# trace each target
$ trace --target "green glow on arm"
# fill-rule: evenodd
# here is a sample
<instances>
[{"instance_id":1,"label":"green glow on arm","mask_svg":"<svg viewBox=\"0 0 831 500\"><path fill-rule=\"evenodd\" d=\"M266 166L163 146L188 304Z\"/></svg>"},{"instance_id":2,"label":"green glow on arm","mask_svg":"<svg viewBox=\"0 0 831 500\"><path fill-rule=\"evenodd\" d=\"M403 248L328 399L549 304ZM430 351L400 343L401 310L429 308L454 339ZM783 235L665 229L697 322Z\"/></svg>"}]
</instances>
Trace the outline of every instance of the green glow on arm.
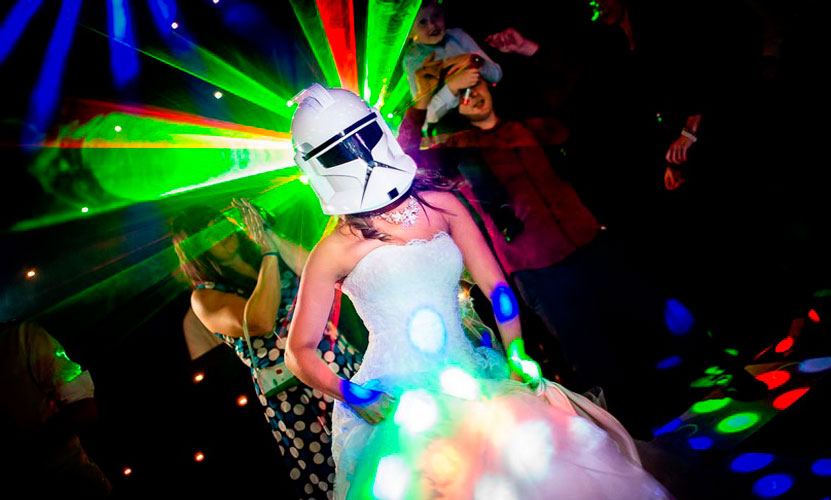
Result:
<instances>
[{"instance_id":1,"label":"green glow on arm","mask_svg":"<svg viewBox=\"0 0 831 500\"><path fill-rule=\"evenodd\" d=\"M380 0L370 0L367 9L367 31L366 54L367 79L365 85L364 99L373 104L378 102L389 84L387 80L392 74L422 0L402 0L398 1Z\"/></svg>"},{"instance_id":2,"label":"green glow on arm","mask_svg":"<svg viewBox=\"0 0 831 500\"><path fill-rule=\"evenodd\" d=\"M314 1L290 0L293 9L311 49L326 80L327 87L341 87L341 81L319 12Z\"/></svg>"}]
</instances>

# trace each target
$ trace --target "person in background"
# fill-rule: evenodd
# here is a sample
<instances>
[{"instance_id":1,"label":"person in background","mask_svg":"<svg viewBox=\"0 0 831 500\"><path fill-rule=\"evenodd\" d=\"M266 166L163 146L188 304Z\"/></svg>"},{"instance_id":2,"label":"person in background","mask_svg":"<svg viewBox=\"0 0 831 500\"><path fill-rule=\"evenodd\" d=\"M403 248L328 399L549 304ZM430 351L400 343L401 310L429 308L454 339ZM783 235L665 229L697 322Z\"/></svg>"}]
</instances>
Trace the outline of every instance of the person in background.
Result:
<instances>
[{"instance_id":1,"label":"person in background","mask_svg":"<svg viewBox=\"0 0 831 500\"><path fill-rule=\"evenodd\" d=\"M2 446L3 457L2 472L3 484L18 484L31 498L43 498L50 495L86 498L103 498L108 496L112 487L99 467L88 457L77 434L97 420L98 414L94 399L94 387L90 374L68 358L62 345L42 327L31 321L4 323L0 328L0 421L2 425Z\"/></svg>"},{"instance_id":2,"label":"person in background","mask_svg":"<svg viewBox=\"0 0 831 500\"><path fill-rule=\"evenodd\" d=\"M473 86L480 76L492 83L498 83L502 77L502 68L492 60L466 32L458 28L445 29L444 12L435 0L427 0L422 5L417 15L411 32L413 41L408 52L403 59L403 68L406 73L413 98L421 98L421 92L430 96L424 125L436 123L450 110L458 106L461 94L465 89ZM429 88L419 89L416 83L415 72L421 68L427 71L427 75L431 80Z\"/></svg>"},{"instance_id":3,"label":"person in background","mask_svg":"<svg viewBox=\"0 0 831 500\"><path fill-rule=\"evenodd\" d=\"M284 364L287 331L292 312L300 275L308 255L306 250L277 235L265 221L259 210L245 199L233 203L240 211L247 234L236 230L224 214L206 207L198 206L187 209L173 220L174 244L182 267L193 288L191 303L195 315L204 326L233 349L245 365L252 366L253 355L252 380L275 439L284 458L289 477L293 480L294 497L304 499L330 496L335 477L330 448L332 398L299 382ZM315 351L326 360L329 370L349 376L360 366L360 354L339 335L332 321L328 321ZM275 374L278 381L273 393L263 387L262 374ZM252 340L250 348L245 339L244 324Z\"/></svg>"}]
</instances>

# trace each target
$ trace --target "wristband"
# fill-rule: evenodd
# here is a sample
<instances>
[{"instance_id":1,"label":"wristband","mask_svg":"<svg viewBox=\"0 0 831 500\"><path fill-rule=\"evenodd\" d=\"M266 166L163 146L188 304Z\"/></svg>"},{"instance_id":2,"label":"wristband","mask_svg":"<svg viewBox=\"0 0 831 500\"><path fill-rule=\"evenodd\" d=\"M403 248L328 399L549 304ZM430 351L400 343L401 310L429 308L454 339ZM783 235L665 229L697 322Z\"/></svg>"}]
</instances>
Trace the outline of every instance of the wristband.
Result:
<instances>
[{"instance_id":1,"label":"wristband","mask_svg":"<svg viewBox=\"0 0 831 500\"><path fill-rule=\"evenodd\" d=\"M686 128L683 128L681 132L682 136L686 137L694 143L697 141L697 137L695 133L694 133L690 130Z\"/></svg>"},{"instance_id":2,"label":"wristband","mask_svg":"<svg viewBox=\"0 0 831 500\"><path fill-rule=\"evenodd\" d=\"M278 257L280 256L279 252L275 251L267 251L269 252L264 252L262 255L262 257L264 257L272 255Z\"/></svg>"}]
</instances>

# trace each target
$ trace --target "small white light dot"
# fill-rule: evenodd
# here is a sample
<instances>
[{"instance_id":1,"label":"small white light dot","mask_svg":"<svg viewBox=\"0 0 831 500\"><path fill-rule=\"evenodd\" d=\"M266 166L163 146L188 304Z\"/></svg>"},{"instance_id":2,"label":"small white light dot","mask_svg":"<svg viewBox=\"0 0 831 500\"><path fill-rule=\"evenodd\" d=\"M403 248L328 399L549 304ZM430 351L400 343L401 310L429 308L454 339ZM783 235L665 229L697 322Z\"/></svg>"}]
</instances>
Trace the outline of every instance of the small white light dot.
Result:
<instances>
[{"instance_id":1,"label":"small white light dot","mask_svg":"<svg viewBox=\"0 0 831 500\"><path fill-rule=\"evenodd\" d=\"M292 107L294 105L294 101L290 99L286 102L286 106L288 107Z\"/></svg>"},{"instance_id":2,"label":"small white light dot","mask_svg":"<svg viewBox=\"0 0 831 500\"><path fill-rule=\"evenodd\" d=\"M27 277L31 278L35 276L36 274L35 270L31 270L27 272Z\"/></svg>"},{"instance_id":3,"label":"small white light dot","mask_svg":"<svg viewBox=\"0 0 831 500\"><path fill-rule=\"evenodd\" d=\"M221 91L217 91L214 93L214 97L217 99L220 99L223 95Z\"/></svg>"},{"instance_id":4,"label":"small white light dot","mask_svg":"<svg viewBox=\"0 0 831 500\"><path fill-rule=\"evenodd\" d=\"M122 131L122 127L120 125L116 125L114 128L114 129L116 132L120 132Z\"/></svg>"},{"instance_id":5,"label":"small white light dot","mask_svg":"<svg viewBox=\"0 0 831 500\"><path fill-rule=\"evenodd\" d=\"M171 28L175 30L175 28L176 30L179 26L178 22L175 22L171 23Z\"/></svg>"},{"instance_id":6,"label":"small white light dot","mask_svg":"<svg viewBox=\"0 0 831 500\"><path fill-rule=\"evenodd\" d=\"M82 207L81 212L85 213L89 212L89 208L87 207Z\"/></svg>"},{"instance_id":7,"label":"small white light dot","mask_svg":"<svg viewBox=\"0 0 831 500\"><path fill-rule=\"evenodd\" d=\"M214 4L218 4L220 0L212 0Z\"/></svg>"},{"instance_id":8,"label":"small white light dot","mask_svg":"<svg viewBox=\"0 0 831 500\"><path fill-rule=\"evenodd\" d=\"M394 117L393 113L388 113L387 116L387 118L391 118L390 119Z\"/></svg>"}]
</instances>

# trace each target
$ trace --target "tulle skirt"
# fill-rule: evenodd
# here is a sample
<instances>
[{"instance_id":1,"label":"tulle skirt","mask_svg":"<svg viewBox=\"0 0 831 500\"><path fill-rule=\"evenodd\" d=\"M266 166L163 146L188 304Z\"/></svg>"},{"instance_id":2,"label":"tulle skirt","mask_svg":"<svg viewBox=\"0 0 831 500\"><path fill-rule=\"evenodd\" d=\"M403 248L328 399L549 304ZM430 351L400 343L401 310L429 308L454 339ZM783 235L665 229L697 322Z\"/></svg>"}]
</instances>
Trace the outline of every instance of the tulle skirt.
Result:
<instances>
[{"instance_id":1,"label":"tulle skirt","mask_svg":"<svg viewBox=\"0 0 831 500\"><path fill-rule=\"evenodd\" d=\"M670 494L642 468L632 439L614 417L584 397L544 379L533 391L526 385L510 380L476 380L461 370L450 369L435 377L381 378L369 384L399 397L399 403L394 415L378 425L369 425L344 404L336 405L334 447L337 471L335 497L341 499L455 499L496 500L554 499L621 500L670 499Z\"/></svg>"}]
</instances>

